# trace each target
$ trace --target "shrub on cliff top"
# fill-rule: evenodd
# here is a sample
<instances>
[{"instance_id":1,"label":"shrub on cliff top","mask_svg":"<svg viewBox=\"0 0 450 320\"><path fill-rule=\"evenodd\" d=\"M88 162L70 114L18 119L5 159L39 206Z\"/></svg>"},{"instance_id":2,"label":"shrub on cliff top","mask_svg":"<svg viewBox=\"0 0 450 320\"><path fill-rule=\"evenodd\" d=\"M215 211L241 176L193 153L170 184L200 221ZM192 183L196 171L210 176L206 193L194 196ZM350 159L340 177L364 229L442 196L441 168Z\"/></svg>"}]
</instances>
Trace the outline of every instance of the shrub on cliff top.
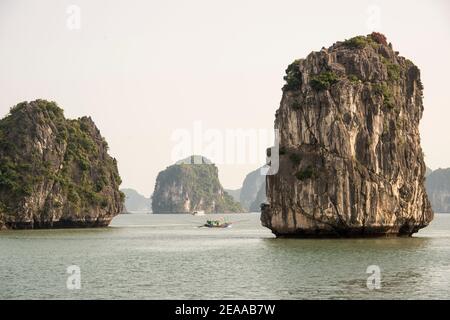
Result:
<instances>
[{"instance_id":1,"label":"shrub on cliff top","mask_svg":"<svg viewBox=\"0 0 450 320\"><path fill-rule=\"evenodd\" d=\"M337 75L335 73L327 71L315 76L314 75L310 81L310 83L311 87L316 90L322 90L327 89L332 85L336 83L339 79Z\"/></svg>"},{"instance_id":2,"label":"shrub on cliff top","mask_svg":"<svg viewBox=\"0 0 450 320\"><path fill-rule=\"evenodd\" d=\"M387 41L386 37L382 34L381 33L373 32L373 33L367 36L356 36L352 38L348 39L343 42L343 45L349 48L356 49L361 49L365 47L367 46L365 45L370 45L375 48L377 47L377 44L387 45Z\"/></svg>"},{"instance_id":3,"label":"shrub on cliff top","mask_svg":"<svg viewBox=\"0 0 450 320\"><path fill-rule=\"evenodd\" d=\"M346 47L353 48L358 48L360 49L365 47L368 43L367 38L364 36L358 36L354 37L344 41L343 43Z\"/></svg>"},{"instance_id":4,"label":"shrub on cliff top","mask_svg":"<svg viewBox=\"0 0 450 320\"><path fill-rule=\"evenodd\" d=\"M283 79L287 82L286 83L283 87L284 92L285 91L290 90L294 90L298 89L301 85L301 73L299 69L299 60L296 60L288 66L286 70L286 77L285 75Z\"/></svg>"},{"instance_id":5,"label":"shrub on cliff top","mask_svg":"<svg viewBox=\"0 0 450 320\"><path fill-rule=\"evenodd\" d=\"M387 41L387 40L386 36L380 33L376 32L373 32L369 35L371 39L380 44L388 46Z\"/></svg>"}]
</instances>

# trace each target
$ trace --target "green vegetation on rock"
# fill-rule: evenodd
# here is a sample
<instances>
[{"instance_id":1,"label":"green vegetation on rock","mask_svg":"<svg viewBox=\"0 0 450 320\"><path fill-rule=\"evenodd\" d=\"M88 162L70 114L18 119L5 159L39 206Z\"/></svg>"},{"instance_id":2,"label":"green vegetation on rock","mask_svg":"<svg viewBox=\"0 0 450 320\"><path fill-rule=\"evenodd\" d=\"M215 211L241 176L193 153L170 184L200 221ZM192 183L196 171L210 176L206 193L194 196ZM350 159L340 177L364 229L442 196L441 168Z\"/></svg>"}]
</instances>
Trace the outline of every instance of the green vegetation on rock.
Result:
<instances>
[{"instance_id":1,"label":"green vegetation on rock","mask_svg":"<svg viewBox=\"0 0 450 320\"><path fill-rule=\"evenodd\" d=\"M386 107L390 108L394 108L395 104L395 103L391 87L387 84L383 82L384 83L375 83L373 86L375 93L381 95L383 98L383 105Z\"/></svg>"},{"instance_id":2,"label":"green vegetation on rock","mask_svg":"<svg viewBox=\"0 0 450 320\"><path fill-rule=\"evenodd\" d=\"M387 45L386 37L382 34L380 33L374 32L366 36L356 36L351 38L344 41L343 40L343 45L349 48L354 49L362 49L366 47L368 45L373 46L371 47L376 48L380 45Z\"/></svg>"},{"instance_id":3,"label":"green vegetation on rock","mask_svg":"<svg viewBox=\"0 0 450 320\"><path fill-rule=\"evenodd\" d=\"M354 83L359 83L360 81L358 77L355 75L351 74L347 76L348 79L351 83L356 84Z\"/></svg>"},{"instance_id":4,"label":"green vegetation on rock","mask_svg":"<svg viewBox=\"0 0 450 320\"><path fill-rule=\"evenodd\" d=\"M301 158L298 154L294 153L291 153L289 156L289 158L294 165L297 166L300 164Z\"/></svg>"},{"instance_id":5,"label":"green vegetation on rock","mask_svg":"<svg viewBox=\"0 0 450 320\"><path fill-rule=\"evenodd\" d=\"M339 77L334 73L329 71L327 71L317 75L313 76L310 81L310 84L312 88L318 91L327 89L332 85L338 82L339 81Z\"/></svg>"},{"instance_id":6,"label":"green vegetation on rock","mask_svg":"<svg viewBox=\"0 0 450 320\"><path fill-rule=\"evenodd\" d=\"M399 65L392 63L388 63L387 65L387 69L388 75L390 80L392 80L396 81L400 79L400 75L401 69Z\"/></svg>"},{"instance_id":7,"label":"green vegetation on rock","mask_svg":"<svg viewBox=\"0 0 450 320\"><path fill-rule=\"evenodd\" d=\"M367 37L363 36L355 36L343 42L344 45L350 48L356 48L361 49L365 47L369 42Z\"/></svg>"},{"instance_id":8,"label":"green vegetation on rock","mask_svg":"<svg viewBox=\"0 0 450 320\"><path fill-rule=\"evenodd\" d=\"M301 73L299 69L299 62L300 61L296 60L288 66L286 70L286 74L283 79L287 82L286 83L283 88L283 90L287 91L292 90L298 90L302 83L301 74Z\"/></svg>"},{"instance_id":9,"label":"green vegetation on rock","mask_svg":"<svg viewBox=\"0 0 450 320\"><path fill-rule=\"evenodd\" d=\"M316 174L314 168L311 166L309 166L297 172L295 175L298 180L304 181L308 179L314 178Z\"/></svg>"},{"instance_id":10,"label":"green vegetation on rock","mask_svg":"<svg viewBox=\"0 0 450 320\"><path fill-rule=\"evenodd\" d=\"M381 57L382 64L383 63L386 67L387 71L389 80L392 81L396 81L400 79L401 73L401 66L389 60L384 57Z\"/></svg>"},{"instance_id":11,"label":"green vegetation on rock","mask_svg":"<svg viewBox=\"0 0 450 320\"><path fill-rule=\"evenodd\" d=\"M299 110L301 106L299 102L295 101L292 103L292 108L295 110Z\"/></svg>"}]
</instances>

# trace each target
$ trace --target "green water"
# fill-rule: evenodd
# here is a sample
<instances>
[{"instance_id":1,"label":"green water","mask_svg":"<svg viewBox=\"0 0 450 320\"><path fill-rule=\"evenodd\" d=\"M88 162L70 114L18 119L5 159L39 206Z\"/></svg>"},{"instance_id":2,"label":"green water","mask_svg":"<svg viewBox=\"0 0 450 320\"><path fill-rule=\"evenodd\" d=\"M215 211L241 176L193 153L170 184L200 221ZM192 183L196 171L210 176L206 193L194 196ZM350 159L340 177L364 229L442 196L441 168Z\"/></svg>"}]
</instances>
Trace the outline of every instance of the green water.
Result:
<instances>
[{"instance_id":1,"label":"green water","mask_svg":"<svg viewBox=\"0 0 450 320\"><path fill-rule=\"evenodd\" d=\"M450 215L437 214L433 223L413 238L312 240L290 239L274 239L269 230L260 226L258 214L225 215L234 223L233 228L221 229L197 228L208 218L185 215L156 215L134 214L117 216L109 228L100 229L0 231L0 298L5 299L256 299L373 299L450 298ZM66 268L71 265L79 265L81 272L81 290L69 290L66 286L67 277ZM369 265L378 265L381 270L381 289L369 290L366 285L367 277L366 270Z\"/></svg>"}]
</instances>

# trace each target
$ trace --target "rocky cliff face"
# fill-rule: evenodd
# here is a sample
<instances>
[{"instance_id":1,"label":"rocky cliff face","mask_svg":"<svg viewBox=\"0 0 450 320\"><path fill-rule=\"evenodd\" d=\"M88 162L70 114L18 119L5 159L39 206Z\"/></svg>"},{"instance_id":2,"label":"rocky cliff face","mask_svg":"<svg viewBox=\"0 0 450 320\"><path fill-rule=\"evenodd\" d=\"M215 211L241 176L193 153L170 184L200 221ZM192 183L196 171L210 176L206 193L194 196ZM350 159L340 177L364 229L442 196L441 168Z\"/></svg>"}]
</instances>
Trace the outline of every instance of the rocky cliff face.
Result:
<instances>
[{"instance_id":1,"label":"rocky cliff face","mask_svg":"<svg viewBox=\"0 0 450 320\"><path fill-rule=\"evenodd\" d=\"M153 213L189 213L195 211L203 210L207 213L217 213L242 212L242 208L230 195L225 192L218 179L218 170L216 166L203 157L198 156L194 156L178 163L167 168L158 174L154 192L152 198L152 207Z\"/></svg>"},{"instance_id":2,"label":"rocky cliff face","mask_svg":"<svg viewBox=\"0 0 450 320\"><path fill-rule=\"evenodd\" d=\"M240 202L243 207L247 210L254 212L260 211L261 200L265 200L265 191L261 191L262 187L265 190L265 175L262 175L260 168L259 168L247 174L245 178L241 189L240 198Z\"/></svg>"},{"instance_id":3,"label":"rocky cliff face","mask_svg":"<svg viewBox=\"0 0 450 320\"><path fill-rule=\"evenodd\" d=\"M266 177L268 204L263 206L261 221L278 236L308 237L410 235L429 224L434 216L424 188L425 167L418 128L423 111L422 98L422 87L419 70L412 62L398 55L382 34L374 33L368 36L359 36L310 54L304 59L297 60L288 67L280 107L276 112L275 127L280 130L280 169L277 175Z\"/></svg>"},{"instance_id":4,"label":"rocky cliff face","mask_svg":"<svg viewBox=\"0 0 450 320\"><path fill-rule=\"evenodd\" d=\"M255 199L250 206L249 211L252 212L260 212L261 210L261 206L262 204L267 202L266 192L266 188L265 181L260 187L257 194Z\"/></svg>"},{"instance_id":5,"label":"rocky cliff face","mask_svg":"<svg viewBox=\"0 0 450 320\"><path fill-rule=\"evenodd\" d=\"M123 195L118 189L120 182L116 161L107 154L107 144L90 117L85 117L75 120L64 119L63 111L55 103L42 100L38 100L28 103L21 103L12 108L9 115L0 121L0 228L12 228L93 227L108 225L112 218L122 211Z\"/></svg>"},{"instance_id":6,"label":"rocky cliff face","mask_svg":"<svg viewBox=\"0 0 450 320\"><path fill-rule=\"evenodd\" d=\"M426 179L426 187L428 196L432 205L434 211L440 213L450 213L450 168L445 169L438 169L434 171L430 172Z\"/></svg>"}]
</instances>

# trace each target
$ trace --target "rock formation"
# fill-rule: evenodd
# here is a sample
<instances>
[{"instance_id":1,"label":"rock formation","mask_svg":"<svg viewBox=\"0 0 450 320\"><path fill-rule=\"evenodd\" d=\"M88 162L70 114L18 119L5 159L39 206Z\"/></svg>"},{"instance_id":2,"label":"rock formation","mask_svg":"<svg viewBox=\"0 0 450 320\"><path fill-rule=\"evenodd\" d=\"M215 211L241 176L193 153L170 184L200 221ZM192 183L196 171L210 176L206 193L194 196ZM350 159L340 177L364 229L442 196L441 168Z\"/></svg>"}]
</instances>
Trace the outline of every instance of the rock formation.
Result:
<instances>
[{"instance_id":1,"label":"rock formation","mask_svg":"<svg viewBox=\"0 0 450 320\"><path fill-rule=\"evenodd\" d=\"M240 202L243 207L247 210L253 212L260 211L260 203L265 201L265 196L265 190L262 195L260 193L260 199L257 200L258 193L260 192L261 188L265 188L265 175L262 175L260 168L259 168L247 174L245 178L241 189L240 198ZM258 202L255 207L255 201Z\"/></svg>"},{"instance_id":2,"label":"rock formation","mask_svg":"<svg viewBox=\"0 0 450 320\"><path fill-rule=\"evenodd\" d=\"M430 172L426 179L426 190L434 211L440 213L450 213L450 168L445 169L438 169L434 171Z\"/></svg>"},{"instance_id":3,"label":"rock formation","mask_svg":"<svg viewBox=\"0 0 450 320\"><path fill-rule=\"evenodd\" d=\"M260 187L258 191L254 200L250 206L249 209L250 212L260 212L261 210L261 204L267 202L266 191L265 180L264 182Z\"/></svg>"},{"instance_id":4,"label":"rock formation","mask_svg":"<svg viewBox=\"0 0 450 320\"><path fill-rule=\"evenodd\" d=\"M148 198L138 193L136 190L128 188L121 189L121 190L125 195L125 208L127 209L127 213L133 213L137 212L150 213L151 211L151 198Z\"/></svg>"},{"instance_id":5,"label":"rock formation","mask_svg":"<svg viewBox=\"0 0 450 320\"><path fill-rule=\"evenodd\" d=\"M202 210L208 213L218 213L241 212L243 211L239 203L235 202L231 196L225 192L219 181L217 167L204 157L198 156L193 156L168 167L159 173L157 177L155 188L152 198L152 207L153 213L188 213Z\"/></svg>"},{"instance_id":6,"label":"rock formation","mask_svg":"<svg viewBox=\"0 0 450 320\"><path fill-rule=\"evenodd\" d=\"M297 60L287 67L282 99L275 116L275 126L280 131L280 168L278 174L266 178L268 203L262 206L261 221L278 236L307 237L331 237L411 235L429 224L434 216L425 191L424 183L425 167L418 128L423 110L420 71L413 63L398 54L380 33L374 33L367 36L359 36L333 45L318 52L313 52L304 59Z\"/></svg>"},{"instance_id":7,"label":"rock formation","mask_svg":"<svg viewBox=\"0 0 450 320\"><path fill-rule=\"evenodd\" d=\"M226 189L225 191L232 196L235 201L239 202L245 211L254 212L259 212L261 204L266 201L265 180L265 175L262 175L260 168L259 168L246 175L241 189L231 190Z\"/></svg>"},{"instance_id":8,"label":"rock formation","mask_svg":"<svg viewBox=\"0 0 450 320\"><path fill-rule=\"evenodd\" d=\"M113 217L122 211L123 195L118 188L121 181L118 173L116 161L107 154L107 145L91 118L85 117L75 120L64 119L63 111L55 103L42 100L37 100L29 103L24 102L13 107L8 115L0 121L0 228L20 229L25 228L94 227L107 226Z\"/></svg>"}]
</instances>

